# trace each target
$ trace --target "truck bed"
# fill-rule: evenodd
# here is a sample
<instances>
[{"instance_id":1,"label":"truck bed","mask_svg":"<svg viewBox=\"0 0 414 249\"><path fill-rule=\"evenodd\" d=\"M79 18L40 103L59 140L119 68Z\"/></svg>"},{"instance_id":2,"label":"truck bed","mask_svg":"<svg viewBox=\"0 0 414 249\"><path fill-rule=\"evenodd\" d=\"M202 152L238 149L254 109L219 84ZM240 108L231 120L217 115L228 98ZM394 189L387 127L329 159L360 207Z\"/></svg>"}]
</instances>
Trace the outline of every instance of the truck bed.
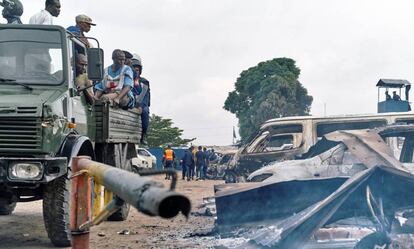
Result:
<instances>
[{"instance_id":1,"label":"truck bed","mask_svg":"<svg viewBox=\"0 0 414 249\"><path fill-rule=\"evenodd\" d=\"M136 109L124 110L120 108L112 107L106 103L96 103L95 106L96 130L95 142L100 143L132 143L137 144L140 142L142 129L140 113Z\"/></svg>"}]
</instances>

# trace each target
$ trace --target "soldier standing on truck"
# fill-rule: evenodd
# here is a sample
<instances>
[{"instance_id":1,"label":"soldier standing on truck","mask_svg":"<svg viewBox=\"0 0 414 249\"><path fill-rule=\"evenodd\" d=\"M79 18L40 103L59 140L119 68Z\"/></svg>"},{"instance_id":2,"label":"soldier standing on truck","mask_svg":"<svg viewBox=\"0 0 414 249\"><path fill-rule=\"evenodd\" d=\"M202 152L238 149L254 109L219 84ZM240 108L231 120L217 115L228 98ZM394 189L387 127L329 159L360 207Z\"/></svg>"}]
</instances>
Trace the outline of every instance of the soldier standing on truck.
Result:
<instances>
[{"instance_id":1,"label":"soldier standing on truck","mask_svg":"<svg viewBox=\"0 0 414 249\"><path fill-rule=\"evenodd\" d=\"M163 162L165 169L172 169L173 167L174 162L175 158L175 154L172 148L171 149L171 144L168 144L167 147L164 152L163 157ZM171 174L169 173L167 173L165 179L170 180L171 176Z\"/></svg>"},{"instance_id":2,"label":"soldier standing on truck","mask_svg":"<svg viewBox=\"0 0 414 249\"><path fill-rule=\"evenodd\" d=\"M18 0L3 0L3 2L0 2L0 6L4 7L3 8L2 13L2 17L6 19L8 24L22 24L20 17L22 16L23 12L23 7L22 3Z\"/></svg>"},{"instance_id":3,"label":"soldier standing on truck","mask_svg":"<svg viewBox=\"0 0 414 249\"><path fill-rule=\"evenodd\" d=\"M53 25L53 17L58 17L60 13L60 11L61 5L59 0L46 0L45 3L45 9L37 13L30 18L29 23L30 24Z\"/></svg>"},{"instance_id":4,"label":"soldier standing on truck","mask_svg":"<svg viewBox=\"0 0 414 249\"><path fill-rule=\"evenodd\" d=\"M135 53L131 61L131 65L134 71L134 86L132 90L135 96L135 107L141 109L141 121L142 125L141 144L147 145L147 133L149 125L150 90L149 81L141 76L142 70L142 62L140 57Z\"/></svg>"},{"instance_id":5,"label":"soldier standing on truck","mask_svg":"<svg viewBox=\"0 0 414 249\"><path fill-rule=\"evenodd\" d=\"M90 48L91 46L87 38L86 39L84 33L88 33L90 31L91 27L92 26L96 26L96 24L92 22L91 18L83 14L76 16L75 20L77 25L68 27L67 30L68 31L72 33L76 36L85 44L87 48Z\"/></svg>"},{"instance_id":6,"label":"soldier standing on truck","mask_svg":"<svg viewBox=\"0 0 414 249\"><path fill-rule=\"evenodd\" d=\"M108 101L112 100L115 105L125 108L133 108L135 103L135 99L131 90L133 86L133 74L132 70L129 66L125 65L125 55L123 51L119 49L115 49L112 54L113 64L105 69L104 74L104 78L102 82L98 83L95 87L96 90L95 95L95 100L99 100Z\"/></svg>"}]
</instances>

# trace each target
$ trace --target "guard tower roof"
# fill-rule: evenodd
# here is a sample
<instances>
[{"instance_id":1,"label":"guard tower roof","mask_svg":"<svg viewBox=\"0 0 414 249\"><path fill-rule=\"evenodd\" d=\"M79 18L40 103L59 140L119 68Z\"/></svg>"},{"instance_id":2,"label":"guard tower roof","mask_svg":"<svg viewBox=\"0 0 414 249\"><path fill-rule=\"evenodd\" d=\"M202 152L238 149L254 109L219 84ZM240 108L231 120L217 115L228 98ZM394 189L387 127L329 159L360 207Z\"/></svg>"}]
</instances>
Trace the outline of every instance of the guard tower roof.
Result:
<instances>
[{"instance_id":1,"label":"guard tower roof","mask_svg":"<svg viewBox=\"0 0 414 249\"><path fill-rule=\"evenodd\" d=\"M376 85L378 87L398 88L401 88L407 86L412 84L410 82L406 80L394 79L380 79Z\"/></svg>"}]
</instances>

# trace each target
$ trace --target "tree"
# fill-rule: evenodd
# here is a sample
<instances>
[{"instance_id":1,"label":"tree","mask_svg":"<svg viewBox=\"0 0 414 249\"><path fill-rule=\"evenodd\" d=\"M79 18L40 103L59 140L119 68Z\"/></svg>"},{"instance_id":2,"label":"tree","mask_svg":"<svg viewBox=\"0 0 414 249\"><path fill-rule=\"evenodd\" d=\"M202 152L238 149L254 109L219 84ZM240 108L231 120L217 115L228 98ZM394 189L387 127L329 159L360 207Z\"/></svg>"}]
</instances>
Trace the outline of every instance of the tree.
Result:
<instances>
[{"instance_id":1,"label":"tree","mask_svg":"<svg viewBox=\"0 0 414 249\"><path fill-rule=\"evenodd\" d=\"M150 124L148 132L148 137L147 139L149 147L164 147L168 144L177 147L183 146L187 146L190 142L195 140L195 138L189 139L183 139L181 138L183 130L182 130L177 127L172 127L173 123L171 119L165 119L159 116L152 114L150 118Z\"/></svg>"},{"instance_id":2,"label":"tree","mask_svg":"<svg viewBox=\"0 0 414 249\"><path fill-rule=\"evenodd\" d=\"M277 58L260 63L256 66L248 69L241 73L235 84L235 90L229 93L223 108L232 113L238 118L240 127L239 131L242 141L247 142L248 138L255 133L263 122L269 119L289 116L308 115L313 100L312 96L309 96L307 91L298 80L300 70L295 64L295 60L288 58Z\"/></svg>"}]
</instances>

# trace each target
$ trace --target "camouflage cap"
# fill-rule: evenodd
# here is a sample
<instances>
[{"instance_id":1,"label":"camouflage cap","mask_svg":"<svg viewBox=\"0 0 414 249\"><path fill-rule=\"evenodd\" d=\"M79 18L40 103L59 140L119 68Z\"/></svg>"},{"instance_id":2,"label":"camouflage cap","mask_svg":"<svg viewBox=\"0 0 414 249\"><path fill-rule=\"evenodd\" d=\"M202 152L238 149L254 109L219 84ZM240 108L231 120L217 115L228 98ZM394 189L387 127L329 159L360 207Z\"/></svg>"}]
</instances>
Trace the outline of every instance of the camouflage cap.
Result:
<instances>
[{"instance_id":1,"label":"camouflage cap","mask_svg":"<svg viewBox=\"0 0 414 249\"><path fill-rule=\"evenodd\" d=\"M92 22L92 19L86 15L82 14L77 16L76 17L76 23L78 23L82 22L87 23L93 26L96 26L96 24Z\"/></svg>"}]
</instances>

